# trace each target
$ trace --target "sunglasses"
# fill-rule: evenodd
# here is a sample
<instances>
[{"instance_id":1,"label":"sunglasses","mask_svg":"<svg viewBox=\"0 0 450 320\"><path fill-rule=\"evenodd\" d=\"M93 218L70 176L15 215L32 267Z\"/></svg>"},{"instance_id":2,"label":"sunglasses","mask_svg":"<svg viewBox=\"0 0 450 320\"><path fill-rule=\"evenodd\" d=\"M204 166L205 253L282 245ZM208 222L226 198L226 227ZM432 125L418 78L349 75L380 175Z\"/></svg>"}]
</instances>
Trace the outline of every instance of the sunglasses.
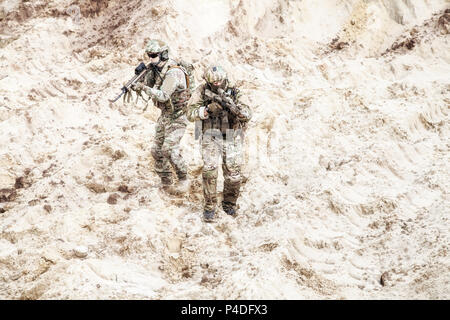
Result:
<instances>
[{"instance_id":1,"label":"sunglasses","mask_svg":"<svg viewBox=\"0 0 450 320\"><path fill-rule=\"evenodd\" d=\"M148 57L151 58L155 58L159 56L159 53L147 53Z\"/></svg>"}]
</instances>

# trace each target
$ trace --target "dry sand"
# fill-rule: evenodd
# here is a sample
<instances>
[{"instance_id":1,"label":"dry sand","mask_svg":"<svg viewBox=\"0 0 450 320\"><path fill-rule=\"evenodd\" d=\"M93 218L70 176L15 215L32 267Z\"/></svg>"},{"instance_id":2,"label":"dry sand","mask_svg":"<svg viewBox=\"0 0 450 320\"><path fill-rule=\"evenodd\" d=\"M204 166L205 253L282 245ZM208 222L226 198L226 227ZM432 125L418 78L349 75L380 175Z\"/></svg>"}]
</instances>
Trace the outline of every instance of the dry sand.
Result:
<instances>
[{"instance_id":1,"label":"dry sand","mask_svg":"<svg viewBox=\"0 0 450 320\"><path fill-rule=\"evenodd\" d=\"M449 222L449 188L450 24L449 1L269 0L254 1L222 0L116 1L31 1L7 0L0 3L0 297L4 299L450 299ZM240 215L234 219L221 212L215 224L202 223L201 161L198 143L193 137L194 127L191 123L181 143L193 186L184 198L172 198L159 191L150 151L158 112L152 105L143 113L144 104L109 103L143 57L143 47L148 38L162 38L169 43L173 55L194 62L198 84L205 66L218 60L241 87L254 112L246 137L244 173L247 179L238 202Z\"/></svg>"}]
</instances>

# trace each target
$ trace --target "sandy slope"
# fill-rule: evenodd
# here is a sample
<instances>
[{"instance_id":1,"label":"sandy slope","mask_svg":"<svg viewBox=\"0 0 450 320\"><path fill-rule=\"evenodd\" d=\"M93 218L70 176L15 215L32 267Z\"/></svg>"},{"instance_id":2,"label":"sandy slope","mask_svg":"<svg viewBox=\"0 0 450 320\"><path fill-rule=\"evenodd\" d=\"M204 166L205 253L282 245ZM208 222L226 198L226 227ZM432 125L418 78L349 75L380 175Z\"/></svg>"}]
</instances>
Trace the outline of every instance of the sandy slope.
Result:
<instances>
[{"instance_id":1,"label":"sandy slope","mask_svg":"<svg viewBox=\"0 0 450 320\"><path fill-rule=\"evenodd\" d=\"M55 1L5 1L0 4L0 65L0 299L106 298L197 299L402 298L449 299L449 144L450 66L448 1L363 1L313 0L209 1L128 1L125 6L117 1ZM143 103L125 105L108 103L142 58L144 41L154 36L168 40L174 55L195 62L198 81L205 65L217 60L230 71L232 79L239 83L255 113L246 137L246 180L239 203L240 214L235 220L220 212L216 224L202 223L201 158L191 123L182 141L193 185L185 199L171 198L159 191L150 151L158 112L151 106L143 114Z\"/></svg>"}]
</instances>

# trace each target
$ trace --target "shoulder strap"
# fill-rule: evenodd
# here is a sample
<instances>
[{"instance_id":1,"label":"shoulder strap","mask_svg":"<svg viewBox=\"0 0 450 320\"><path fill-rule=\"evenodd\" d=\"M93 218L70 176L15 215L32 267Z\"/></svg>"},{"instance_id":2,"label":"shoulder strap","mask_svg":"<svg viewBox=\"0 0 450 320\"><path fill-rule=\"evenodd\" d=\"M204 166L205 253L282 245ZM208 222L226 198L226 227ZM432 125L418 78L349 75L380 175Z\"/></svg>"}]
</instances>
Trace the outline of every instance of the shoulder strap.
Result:
<instances>
[{"instance_id":1,"label":"shoulder strap","mask_svg":"<svg viewBox=\"0 0 450 320\"><path fill-rule=\"evenodd\" d=\"M177 68L179 69L184 73L186 82L186 89L189 89L190 81L189 82L189 77L186 70L182 67L178 65L172 65L171 67L170 65L167 71L167 72L171 70L172 69Z\"/></svg>"}]
</instances>

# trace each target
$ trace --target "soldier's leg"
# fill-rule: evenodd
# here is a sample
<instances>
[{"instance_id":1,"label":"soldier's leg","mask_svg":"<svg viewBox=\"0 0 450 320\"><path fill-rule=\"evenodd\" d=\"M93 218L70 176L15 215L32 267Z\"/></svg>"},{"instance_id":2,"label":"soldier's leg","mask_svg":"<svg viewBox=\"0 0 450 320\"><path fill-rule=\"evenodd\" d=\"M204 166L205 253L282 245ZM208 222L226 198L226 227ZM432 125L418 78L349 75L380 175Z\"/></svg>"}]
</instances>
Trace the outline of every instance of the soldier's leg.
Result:
<instances>
[{"instance_id":1,"label":"soldier's leg","mask_svg":"<svg viewBox=\"0 0 450 320\"><path fill-rule=\"evenodd\" d=\"M160 117L156 125L155 135L154 139L154 143L151 150L151 153L155 161L155 171L161 179L162 183L165 185L170 185L172 182L172 175L169 161L163 154L162 149L165 138L165 128L164 121L163 117Z\"/></svg>"},{"instance_id":2,"label":"soldier's leg","mask_svg":"<svg viewBox=\"0 0 450 320\"><path fill-rule=\"evenodd\" d=\"M216 190L217 186L218 166L220 159L222 144L221 138L214 136L215 135L204 134L202 138L202 156L204 164L203 165L202 176L203 180L204 206L204 211L214 211L217 203L217 192Z\"/></svg>"},{"instance_id":3,"label":"soldier's leg","mask_svg":"<svg viewBox=\"0 0 450 320\"><path fill-rule=\"evenodd\" d=\"M222 166L224 175L224 183L223 200L222 205L226 213L233 215L235 214L237 200L239 196L241 183L241 179L242 145L240 137L229 139L224 142L223 151L223 162Z\"/></svg>"},{"instance_id":4,"label":"soldier's leg","mask_svg":"<svg viewBox=\"0 0 450 320\"><path fill-rule=\"evenodd\" d=\"M164 141L162 147L162 154L164 158L168 160L173 167L180 181L186 179L187 172L187 168L184 160L181 154L180 141L184 134L187 125L185 116L181 117L166 124L165 131L165 136Z\"/></svg>"}]
</instances>

